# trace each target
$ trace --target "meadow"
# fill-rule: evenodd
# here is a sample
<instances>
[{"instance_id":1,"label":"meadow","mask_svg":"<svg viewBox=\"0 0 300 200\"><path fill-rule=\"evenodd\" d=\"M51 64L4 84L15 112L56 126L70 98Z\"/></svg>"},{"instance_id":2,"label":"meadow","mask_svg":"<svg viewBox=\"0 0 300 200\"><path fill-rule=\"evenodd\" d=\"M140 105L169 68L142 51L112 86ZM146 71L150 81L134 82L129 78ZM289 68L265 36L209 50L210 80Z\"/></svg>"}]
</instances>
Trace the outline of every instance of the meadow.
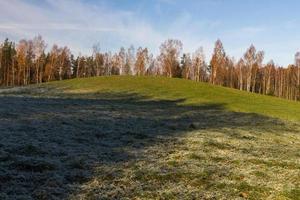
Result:
<instances>
[{"instance_id":1,"label":"meadow","mask_svg":"<svg viewBox=\"0 0 300 200\"><path fill-rule=\"evenodd\" d=\"M0 89L0 199L269 199L296 200L300 198L300 103L208 84L173 78L155 77L112 76L66 80L10 89Z\"/></svg>"}]
</instances>

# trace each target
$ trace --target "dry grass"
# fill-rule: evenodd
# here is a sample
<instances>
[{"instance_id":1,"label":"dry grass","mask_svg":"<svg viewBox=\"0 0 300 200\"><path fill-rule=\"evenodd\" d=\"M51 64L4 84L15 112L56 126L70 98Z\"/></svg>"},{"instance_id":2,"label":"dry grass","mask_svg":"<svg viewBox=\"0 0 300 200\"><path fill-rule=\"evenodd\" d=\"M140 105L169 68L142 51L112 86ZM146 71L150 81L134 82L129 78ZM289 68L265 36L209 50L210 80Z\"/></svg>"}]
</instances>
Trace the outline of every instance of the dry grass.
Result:
<instances>
[{"instance_id":1,"label":"dry grass","mask_svg":"<svg viewBox=\"0 0 300 200\"><path fill-rule=\"evenodd\" d=\"M225 104L217 103L210 103L195 105L183 105L184 99L165 100L148 98L139 94L130 94L118 91L98 94L92 93L88 95L59 93L53 94L44 88L43 93L49 96L38 95L34 89L9 93L0 97L0 114L0 199L300 199L300 124L252 113L233 112L227 109Z\"/></svg>"}]
</instances>

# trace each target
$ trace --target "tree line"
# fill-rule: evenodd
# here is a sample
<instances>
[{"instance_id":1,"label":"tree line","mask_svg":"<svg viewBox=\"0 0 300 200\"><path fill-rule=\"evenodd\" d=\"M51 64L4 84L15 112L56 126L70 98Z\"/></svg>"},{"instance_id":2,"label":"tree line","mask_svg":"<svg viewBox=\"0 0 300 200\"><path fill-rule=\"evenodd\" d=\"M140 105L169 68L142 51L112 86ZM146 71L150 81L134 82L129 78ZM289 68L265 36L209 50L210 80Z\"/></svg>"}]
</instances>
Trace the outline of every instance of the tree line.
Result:
<instances>
[{"instance_id":1,"label":"tree line","mask_svg":"<svg viewBox=\"0 0 300 200\"><path fill-rule=\"evenodd\" d=\"M30 40L20 40L17 44L7 39L0 44L0 85L8 87L11 86L20 86L45 82L75 78L98 76L121 75L130 75L143 76L145 75L175 77L204 82L210 82L211 84L223 86L260 94L271 95L292 100L300 100L300 52L295 53L295 63L286 67L278 66L272 60L264 64L264 51L259 51L252 45L247 49L242 58L237 61L226 54L222 42L217 39L210 62L206 63L205 55L202 47L191 53L183 53L183 43L179 40L169 39L162 43L160 47L160 52L158 56L151 54L147 48L140 47L136 49L132 46L127 49L121 47L119 51L115 53L109 52L101 52L99 44L94 45L92 55L86 56L79 55L75 57L68 47L60 47L55 45L46 53L47 44L40 35Z\"/></svg>"}]
</instances>

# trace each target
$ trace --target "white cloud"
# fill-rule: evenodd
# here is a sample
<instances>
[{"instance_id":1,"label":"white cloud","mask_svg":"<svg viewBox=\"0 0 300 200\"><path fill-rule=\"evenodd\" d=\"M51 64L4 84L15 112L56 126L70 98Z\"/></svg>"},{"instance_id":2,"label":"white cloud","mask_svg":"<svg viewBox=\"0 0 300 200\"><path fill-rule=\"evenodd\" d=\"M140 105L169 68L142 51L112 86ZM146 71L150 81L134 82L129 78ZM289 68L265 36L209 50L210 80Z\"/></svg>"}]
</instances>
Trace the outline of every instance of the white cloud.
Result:
<instances>
[{"instance_id":1,"label":"white cloud","mask_svg":"<svg viewBox=\"0 0 300 200\"><path fill-rule=\"evenodd\" d=\"M91 48L93 44L99 42L105 52L109 50L116 51L121 46L127 47L132 44L136 46L146 46L156 55L159 50L159 45L166 39L173 38L182 40L185 52L190 51L195 51L198 47L203 46L208 53L207 59L210 56L215 38L207 38L206 34L201 34L201 30L211 30L217 27L220 22L216 21L200 20L196 20L187 12L182 12L170 23L163 29L157 29L150 23L144 20L132 11L113 9L102 3L92 5L80 0L46 0L40 5L24 0L0 0L0 39L8 37L14 40L18 40L24 38L31 38L39 34L43 36L50 48L52 44L66 45L72 49L75 54L79 52L86 54L91 53ZM161 3L173 4L176 1L170 0L160 0Z\"/></svg>"},{"instance_id":2,"label":"white cloud","mask_svg":"<svg viewBox=\"0 0 300 200\"><path fill-rule=\"evenodd\" d=\"M89 53L91 47L94 42L103 42L104 49L110 49L115 50L117 43L119 46L124 45L129 46L131 43L135 45L147 45L151 46L156 45L162 40L162 36L159 32L155 31L151 25L140 19L131 12L119 10L113 10L103 5L90 5L78 0L73 1L61 0L62 1L47 0L45 4L40 6L27 1L17 0L0 0L0 38L11 37L14 39L28 38L40 34L51 44L55 42L61 45L68 45L72 49L79 50L84 53Z\"/></svg>"},{"instance_id":3,"label":"white cloud","mask_svg":"<svg viewBox=\"0 0 300 200\"><path fill-rule=\"evenodd\" d=\"M228 21L222 21L225 19L217 18L213 20L203 17L198 19L195 14L183 9L179 12L171 19L162 19L161 23L156 23L154 17L151 22L145 18L140 16L142 11L138 11L134 10L130 11L111 7L101 1L96 4L87 3L83 0L46 0L41 2L37 0L0 0L0 40L4 40L7 36L12 40L17 41L24 38L30 39L39 34L43 36L47 43L49 48L55 43L62 46L68 46L76 54L80 52L84 54L90 54L92 49L92 45L99 42L103 51L117 51L121 46L128 47L131 45L148 47L154 54L158 53L160 44L165 40L169 38L180 39L184 45L184 52L192 52L203 45L206 55L207 61L209 60L213 49L215 40L219 38L223 41L226 52L230 55L234 56L238 59L250 44L259 45L257 49L265 49L267 53L271 53L284 63L288 63L289 57L279 53L285 47L291 49L284 49L285 52L295 51L298 50L297 44L294 40L299 40L299 38L294 38L293 43L287 45L287 40L281 40L280 34L276 31L277 45L281 41L280 46L269 46L273 44L274 34L271 41L269 33L274 32L274 28L267 26L247 26L237 25L233 27L228 27ZM155 17L161 16L165 15L163 9L163 4L167 4L171 5L179 3L173 0L157 0L157 9L154 4ZM289 28L295 28L295 21L289 21L286 25L285 31ZM208 4L216 4L222 2L222 0L205 1ZM265 58L269 58L268 54Z\"/></svg>"}]
</instances>

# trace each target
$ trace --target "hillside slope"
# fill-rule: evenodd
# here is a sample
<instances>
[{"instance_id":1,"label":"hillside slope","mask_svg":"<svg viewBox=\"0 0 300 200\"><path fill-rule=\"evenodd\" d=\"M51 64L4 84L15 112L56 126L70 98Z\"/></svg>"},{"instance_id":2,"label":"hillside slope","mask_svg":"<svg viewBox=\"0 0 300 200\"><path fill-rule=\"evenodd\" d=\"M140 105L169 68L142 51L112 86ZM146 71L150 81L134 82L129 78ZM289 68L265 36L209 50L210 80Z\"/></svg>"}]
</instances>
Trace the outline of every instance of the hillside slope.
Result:
<instances>
[{"instance_id":1,"label":"hillside slope","mask_svg":"<svg viewBox=\"0 0 300 200\"><path fill-rule=\"evenodd\" d=\"M20 88L0 90L0 199L300 199L300 103L267 96L263 96L186 80L163 78L118 76L68 80Z\"/></svg>"},{"instance_id":2,"label":"hillside slope","mask_svg":"<svg viewBox=\"0 0 300 200\"><path fill-rule=\"evenodd\" d=\"M110 77L98 77L82 79L75 79L58 82L58 81L37 86L30 88L30 94L41 95L61 95L70 96L78 94L92 97L96 94L107 93L111 94L116 93L123 93L134 94L153 99L175 100L179 99L183 100L182 105L189 105L214 104L222 104L227 109L231 111L253 113L284 119L300 121L300 102L289 101L284 99L251 93L228 88L215 86L205 83L199 83L182 79L173 79L162 77L143 77L121 76L114 76ZM49 93L49 89L52 89L51 94Z\"/></svg>"}]
</instances>

